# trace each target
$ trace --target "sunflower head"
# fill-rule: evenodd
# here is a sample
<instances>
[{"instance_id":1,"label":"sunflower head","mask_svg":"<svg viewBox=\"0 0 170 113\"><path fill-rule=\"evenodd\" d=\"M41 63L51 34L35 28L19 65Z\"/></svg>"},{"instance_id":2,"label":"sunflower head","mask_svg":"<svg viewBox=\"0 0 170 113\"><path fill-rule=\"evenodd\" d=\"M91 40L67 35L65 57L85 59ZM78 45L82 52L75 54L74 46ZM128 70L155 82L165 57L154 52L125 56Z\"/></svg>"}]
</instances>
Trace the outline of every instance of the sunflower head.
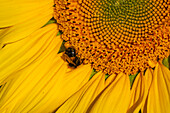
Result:
<instances>
[{"instance_id":1,"label":"sunflower head","mask_svg":"<svg viewBox=\"0 0 170 113\"><path fill-rule=\"evenodd\" d=\"M54 16L57 21L60 30L63 32L62 37L65 41L67 41L66 45L73 46L76 50L80 58L84 60L85 63L90 63L94 69L99 70L103 70L104 73L110 74L123 72L127 74L134 74L139 71L143 71L149 67L149 61L157 62L158 60L162 60L163 58L168 57L170 48L170 8L169 6L170 2L167 0L55 0L55 12L56 12Z\"/></svg>"}]
</instances>

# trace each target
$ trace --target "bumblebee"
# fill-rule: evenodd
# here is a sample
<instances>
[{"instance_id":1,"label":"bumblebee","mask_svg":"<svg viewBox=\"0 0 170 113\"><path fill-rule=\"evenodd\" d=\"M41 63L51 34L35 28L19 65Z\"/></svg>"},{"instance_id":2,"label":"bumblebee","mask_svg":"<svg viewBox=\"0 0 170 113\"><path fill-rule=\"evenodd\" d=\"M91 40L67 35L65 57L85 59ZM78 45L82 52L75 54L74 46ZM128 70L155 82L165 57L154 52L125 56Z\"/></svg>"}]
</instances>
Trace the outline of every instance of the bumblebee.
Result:
<instances>
[{"instance_id":1,"label":"bumblebee","mask_svg":"<svg viewBox=\"0 0 170 113\"><path fill-rule=\"evenodd\" d=\"M63 59L63 60L67 61L69 66L75 68L81 64L84 62L80 59L80 58L76 56L77 54L76 53L76 49L75 51L74 47L70 47L66 48L66 49L62 57Z\"/></svg>"}]
</instances>

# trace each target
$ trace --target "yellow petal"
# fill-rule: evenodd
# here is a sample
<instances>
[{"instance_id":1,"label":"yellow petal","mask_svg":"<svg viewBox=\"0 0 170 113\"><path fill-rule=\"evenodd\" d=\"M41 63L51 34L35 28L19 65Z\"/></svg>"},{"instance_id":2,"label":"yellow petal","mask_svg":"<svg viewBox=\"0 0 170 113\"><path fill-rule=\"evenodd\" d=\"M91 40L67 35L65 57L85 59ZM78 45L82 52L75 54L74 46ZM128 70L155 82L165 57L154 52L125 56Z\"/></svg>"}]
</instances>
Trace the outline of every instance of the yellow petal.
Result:
<instances>
[{"instance_id":1,"label":"yellow petal","mask_svg":"<svg viewBox=\"0 0 170 113\"><path fill-rule=\"evenodd\" d=\"M105 83L102 81L105 81L105 75L100 72L98 73L91 78L89 82L84 85L86 86L84 86L77 92L68 99L56 112L57 113L70 113L74 112L78 113L82 113L86 111L90 103L95 97L95 93L97 93L98 91L96 92L97 88L102 84Z\"/></svg>"},{"instance_id":2,"label":"yellow petal","mask_svg":"<svg viewBox=\"0 0 170 113\"><path fill-rule=\"evenodd\" d=\"M87 112L98 113L125 113L127 111L130 99L130 83L129 78L128 76L121 73L122 74L117 75L117 76L105 89L105 90L101 92L98 96L92 103L89 108Z\"/></svg>"},{"instance_id":3,"label":"yellow petal","mask_svg":"<svg viewBox=\"0 0 170 113\"><path fill-rule=\"evenodd\" d=\"M92 70L90 65L84 65L80 66L76 69L68 73L66 71L68 67L68 63L64 63L64 62L61 58L61 54L57 55L55 49L52 49L54 50L50 52L51 53L44 58L43 58L33 63L26 68L20 71L15 73L15 74L19 76L13 79L4 86L1 92L0 107L0 112L4 112L7 108L9 113L14 112L18 113L23 112L25 113L30 112L34 112L38 113L43 112L47 113L53 111L63 103L68 98L74 93L82 87L89 79L90 74Z\"/></svg>"},{"instance_id":4,"label":"yellow petal","mask_svg":"<svg viewBox=\"0 0 170 113\"><path fill-rule=\"evenodd\" d=\"M147 107L148 95L153 79L153 70L151 69L147 69L147 70L144 77L145 79L145 88L148 90L144 93L147 93L147 97L143 99L146 101L143 103L142 104L141 112L143 113L147 113Z\"/></svg>"},{"instance_id":5,"label":"yellow petal","mask_svg":"<svg viewBox=\"0 0 170 113\"><path fill-rule=\"evenodd\" d=\"M139 113L140 109L144 106L148 93L148 89L149 90L152 78L152 73L150 69L147 69L146 73L145 71L145 76L143 76L142 72L137 75L133 84L131 92L130 107L129 105L128 113Z\"/></svg>"},{"instance_id":6,"label":"yellow petal","mask_svg":"<svg viewBox=\"0 0 170 113\"><path fill-rule=\"evenodd\" d=\"M57 113L68 113L72 112L81 113L85 113L89 107L90 105L94 100L104 89L105 88L113 81L114 75L110 76L107 80L107 83L105 80L105 74L101 73L103 72L98 72L98 73L94 75L91 80L77 92L68 99L56 112Z\"/></svg>"},{"instance_id":7,"label":"yellow petal","mask_svg":"<svg viewBox=\"0 0 170 113\"><path fill-rule=\"evenodd\" d=\"M56 24L52 24L40 29L32 34L28 37L22 40L11 44L7 44L5 47L0 50L0 84L2 84L6 82L13 77L14 73L24 68L30 64L34 62L40 57L44 57L48 55L54 48L56 52L56 55L58 51L62 42L62 41L60 38L60 36L56 36L57 32L58 32Z\"/></svg>"},{"instance_id":8,"label":"yellow petal","mask_svg":"<svg viewBox=\"0 0 170 113\"><path fill-rule=\"evenodd\" d=\"M153 74L153 81L151 85L148 97L148 102L146 103L147 105L147 112L150 113L170 113L170 73L169 69L162 65L163 64L158 63L156 66L156 67Z\"/></svg>"},{"instance_id":9,"label":"yellow petal","mask_svg":"<svg viewBox=\"0 0 170 113\"><path fill-rule=\"evenodd\" d=\"M7 82L7 86L9 87L3 87L4 92L3 90L1 93L3 93L1 99L0 106L0 110L2 111L6 109L10 109L11 111L11 112L16 110L18 105L22 108L24 103L27 105L30 100L31 100L30 96L32 96L32 98L36 97L36 94L40 93L42 95L34 99L35 100L39 100L37 99L42 98L41 96L43 96L50 90L50 86L46 86L47 87L49 87L49 89L46 89L44 88L46 84L54 77L55 73L61 73L61 71L59 70L64 62L61 60L60 56L59 56L55 58L54 54L49 54L51 55L46 56L46 58L43 58L32 64L25 69L24 69L21 71L14 73L19 76L13 79L9 82ZM55 66L55 69L52 68L52 66ZM64 72L64 69L62 69L62 72ZM32 103L34 103L34 102L32 99ZM65 68L66 66L65 67L63 66L62 68ZM22 110L21 108L20 110Z\"/></svg>"},{"instance_id":10,"label":"yellow petal","mask_svg":"<svg viewBox=\"0 0 170 113\"><path fill-rule=\"evenodd\" d=\"M91 74L92 70L90 65L83 65L74 70L68 73L66 71L66 73L59 82L57 82L56 86L55 84L56 89L54 93L52 93L52 96L55 92L55 94L54 98L52 98L45 100L48 102L41 107L44 107L40 109L36 112L44 112L44 111L48 112L50 108L51 109L58 108L62 103L63 105L63 102L76 92L83 86L88 82L90 74Z\"/></svg>"},{"instance_id":11,"label":"yellow petal","mask_svg":"<svg viewBox=\"0 0 170 113\"><path fill-rule=\"evenodd\" d=\"M22 0L24 1L18 0L1 0L0 9L0 28L2 29L0 32L0 42L1 46L0 47L4 45L3 44L14 42L23 38L29 35L29 34L43 26L44 24L48 22L53 15L53 0L30 0Z\"/></svg>"}]
</instances>

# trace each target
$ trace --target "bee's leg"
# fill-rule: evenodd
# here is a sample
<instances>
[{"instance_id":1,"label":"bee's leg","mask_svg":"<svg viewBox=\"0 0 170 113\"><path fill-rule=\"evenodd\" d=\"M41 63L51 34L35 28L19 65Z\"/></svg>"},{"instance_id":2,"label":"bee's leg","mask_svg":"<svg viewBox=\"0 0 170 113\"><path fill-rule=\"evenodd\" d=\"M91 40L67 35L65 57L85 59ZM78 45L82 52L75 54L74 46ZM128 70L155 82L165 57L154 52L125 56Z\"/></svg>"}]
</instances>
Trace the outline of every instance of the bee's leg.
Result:
<instances>
[{"instance_id":1,"label":"bee's leg","mask_svg":"<svg viewBox=\"0 0 170 113\"><path fill-rule=\"evenodd\" d=\"M74 61L77 66L81 64L82 64L81 59L79 57L75 57Z\"/></svg>"},{"instance_id":2,"label":"bee's leg","mask_svg":"<svg viewBox=\"0 0 170 113\"><path fill-rule=\"evenodd\" d=\"M65 61L66 60L64 54L60 57Z\"/></svg>"},{"instance_id":3,"label":"bee's leg","mask_svg":"<svg viewBox=\"0 0 170 113\"><path fill-rule=\"evenodd\" d=\"M69 62L69 66L72 67L76 68L77 67L76 64L70 63Z\"/></svg>"}]
</instances>

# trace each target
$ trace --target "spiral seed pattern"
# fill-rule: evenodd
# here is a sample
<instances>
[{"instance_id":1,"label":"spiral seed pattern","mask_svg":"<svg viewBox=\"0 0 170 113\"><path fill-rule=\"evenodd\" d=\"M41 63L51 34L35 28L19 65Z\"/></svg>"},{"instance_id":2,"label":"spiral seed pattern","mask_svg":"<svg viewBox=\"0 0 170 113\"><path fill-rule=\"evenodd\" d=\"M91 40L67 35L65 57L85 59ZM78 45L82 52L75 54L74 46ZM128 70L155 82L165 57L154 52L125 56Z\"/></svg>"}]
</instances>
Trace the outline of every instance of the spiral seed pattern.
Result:
<instances>
[{"instance_id":1,"label":"spiral seed pattern","mask_svg":"<svg viewBox=\"0 0 170 113\"><path fill-rule=\"evenodd\" d=\"M170 0L55 0L55 14L54 16L57 21L60 30L63 32L62 37L67 43L68 46L74 46L80 58L84 60L85 63L91 63L92 67L97 70L101 70L105 73L109 74L118 73L122 72L128 74L134 74L139 71L143 71L149 67L148 61L158 62L157 61L169 56L170 46Z\"/></svg>"}]
</instances>

